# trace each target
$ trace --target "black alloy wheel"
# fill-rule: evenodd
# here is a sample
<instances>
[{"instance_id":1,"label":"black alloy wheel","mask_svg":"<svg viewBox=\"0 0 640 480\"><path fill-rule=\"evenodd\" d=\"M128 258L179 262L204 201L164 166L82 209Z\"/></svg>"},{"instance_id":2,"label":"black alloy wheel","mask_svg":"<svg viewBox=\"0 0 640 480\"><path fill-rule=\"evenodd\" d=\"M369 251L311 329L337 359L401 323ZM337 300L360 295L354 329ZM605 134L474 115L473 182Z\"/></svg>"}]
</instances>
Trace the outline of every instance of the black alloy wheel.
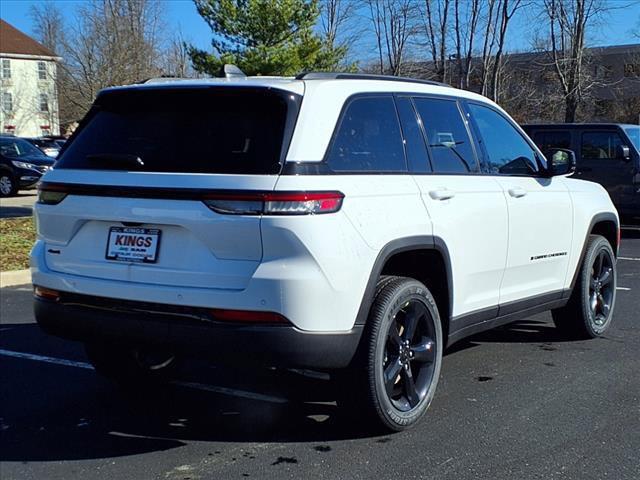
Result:
<instances>
[{"instance_id":1,"label":"black alloy wheel","mask_svg":"<svg viewBox=\"0 0 640 480\"><path fill-rule=\"evenodd\" d=\"M383 374L386 392L393 405L400 411L407 412L418 406L425 397L432 382L435 369L436 348L434 326L429 310L422 300L414 298L399 307L388 328L384 355Z\"/></svg>"},{"instance_id":2,"label":"black alloy wheel","mask_svg":"<svg viewBox=\"0 0 640 480\"><path fill-rule=\"evenodd\" d=\"M557 328L567 337L574 339L582 339L595 338L604 334L611 324L616 300L617 276L616 258L611 245L606 238L599 235L591 235L589 238L570 299L566 306L552 311L553 320Z\"/></svg>"},{"instance_id":3,"label":"black alloy wheel","mask_svg":"<svg viewBox=\"0 0 640 480\"><path fill-rule=\"evenodd\" d=\"M615 294L613 258L608 253L605 249L601 249L598 253L593 263L591 271L591 279L589 285L589 304L593 317L594 323L598 326L604 326L609 319L611 312Z\"/></svg>"},{"instance_id":4,"label":"black alloy wheel","mask_svg":"<svg viewBox=\"0 0 640 480\"><path fill-rule=\"evenodd\" d=\"M352 420L360 420L362 427L376 431L401 431L417 423L427 410L434 396L440 372L444 345L439 313L433 296L425 285L411 277L385 276L379 280L361 343L352 363L349 368L333 374L337 384L338 403L342 412L347 412Z\"/></svg>"}]
</instances>

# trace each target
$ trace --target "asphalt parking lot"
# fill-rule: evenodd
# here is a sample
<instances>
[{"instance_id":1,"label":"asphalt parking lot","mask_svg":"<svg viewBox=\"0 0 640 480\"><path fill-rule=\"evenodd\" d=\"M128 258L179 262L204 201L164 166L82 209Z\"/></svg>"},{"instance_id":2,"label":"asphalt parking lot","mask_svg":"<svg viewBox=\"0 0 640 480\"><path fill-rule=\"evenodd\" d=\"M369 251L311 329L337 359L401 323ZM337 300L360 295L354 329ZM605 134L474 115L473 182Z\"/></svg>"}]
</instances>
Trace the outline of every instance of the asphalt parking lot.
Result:
<instances>
[{"instance_id":1,"label":"asphalt parking lot","mask_svg":"<svg viewBox=\"0 0 640 480\"><path fill-rule=\"evenodd\" d=\"M36 191L34 190L22 190L15 197L3 198L0 201L0 218L4 218L28 216L32 215L33 206L37 198Z\"/></svg>"},{"instance_id":2,"label":"asphalt parking lot","mask_svg":"<svg viewBox=\"0 0 640 480\"><path fill-rule=\"evenodd\" d=\"M605 338L591 341L567 342L558 337L546 313L458 343L446 354L438 390L430 411L418 427L400 434L376 436L351 425L338 415L328 381L309 372L229 370L195 362L184 368L176 384L140 395L122 393L95 375L78 344L46 336L35 325L31 311L31 291L28 285L1 290L0 358L0 479L230 479L241 478L400 479L427 478L450 479L603 479L640 479L640 233L626 232L620 252L618 301L613 326Z\"/></svg>"}]
</instances>

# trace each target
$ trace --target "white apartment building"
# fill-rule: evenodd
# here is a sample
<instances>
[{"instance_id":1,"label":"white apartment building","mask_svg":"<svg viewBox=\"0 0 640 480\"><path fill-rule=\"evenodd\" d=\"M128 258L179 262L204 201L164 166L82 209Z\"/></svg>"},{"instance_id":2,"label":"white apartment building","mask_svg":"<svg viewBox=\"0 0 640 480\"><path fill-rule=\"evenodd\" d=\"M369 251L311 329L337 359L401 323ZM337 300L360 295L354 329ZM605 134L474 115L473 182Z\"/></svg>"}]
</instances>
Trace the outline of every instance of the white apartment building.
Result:
<instances>
[{"instance_id":1,"label":"white apartment building","mask_svg":"<svg viewBox=\"0 0 640 480\"><path fill-rule=\"evenodd\" d=\"M36 137L44 135L60 135L58 100L56 85L57 63L60 59L55 54L32 38L17 29L3 20L0 20L0 134L11 134L24 137Z\"/></svg>"}]
</instances>

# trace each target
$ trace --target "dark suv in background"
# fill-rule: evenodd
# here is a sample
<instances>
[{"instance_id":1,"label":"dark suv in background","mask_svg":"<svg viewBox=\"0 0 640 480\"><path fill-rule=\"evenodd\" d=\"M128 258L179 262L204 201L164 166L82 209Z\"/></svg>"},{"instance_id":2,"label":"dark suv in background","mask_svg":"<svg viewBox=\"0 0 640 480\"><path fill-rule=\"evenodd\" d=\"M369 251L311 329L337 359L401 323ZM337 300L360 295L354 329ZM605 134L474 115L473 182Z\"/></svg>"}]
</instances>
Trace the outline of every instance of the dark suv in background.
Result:
<instances>
[{"instance_id":1,"label":"dark suv in background","mask_svg":"<svg viewBox=\"0 0 640 480\"><path fill-rule=\"evenodd\" d=\"M19 189L26 189L33 188L40 179L43 174L53 167L55 160L44 153L32 144L24 139L10 136L0 136L0 197L7 197L15 195Z\"/></svg>"},{"instance_id":2,"label":"dark suv in background","mask_svg":"<svg viewBox=\"0 0 640 480\"><path fill-rule=\"evenodd\" d=\"M619 212L623 223L635 225L640 225L640 126L625 124L540 124L536 125L523 125L524 129L542 151L560 148L573 150L576 154L577 167L574 177L595 182L605 187Z\"/></svg>"}]
</instances>

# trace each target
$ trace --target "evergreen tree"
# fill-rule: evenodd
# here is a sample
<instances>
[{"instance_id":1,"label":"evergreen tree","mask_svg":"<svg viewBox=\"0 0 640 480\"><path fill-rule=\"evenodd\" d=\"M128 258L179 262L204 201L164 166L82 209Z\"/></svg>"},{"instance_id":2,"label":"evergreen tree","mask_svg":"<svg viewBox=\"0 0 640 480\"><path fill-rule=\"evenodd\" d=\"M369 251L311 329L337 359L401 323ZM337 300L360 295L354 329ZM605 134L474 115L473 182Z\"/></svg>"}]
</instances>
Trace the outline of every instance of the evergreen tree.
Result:
<instances>
[{"instance_id":1,"label":"evergreen tree","mask_svg":"<svg viewBox=\"0 0 640 480\"><path fill-rule=\"evenodd\" d=\"M333 47L327 42L322 40L313 30L319 15L317 0L194 0L199 13L211 28L213 35L211 53L189 46L188 52L194 67L198 72L215 75L223 65L228 63L235 64L248 75L294 75L302 71L317 70L337 70L346 53L346 47Z\"/></svg>"}]
</instances>

